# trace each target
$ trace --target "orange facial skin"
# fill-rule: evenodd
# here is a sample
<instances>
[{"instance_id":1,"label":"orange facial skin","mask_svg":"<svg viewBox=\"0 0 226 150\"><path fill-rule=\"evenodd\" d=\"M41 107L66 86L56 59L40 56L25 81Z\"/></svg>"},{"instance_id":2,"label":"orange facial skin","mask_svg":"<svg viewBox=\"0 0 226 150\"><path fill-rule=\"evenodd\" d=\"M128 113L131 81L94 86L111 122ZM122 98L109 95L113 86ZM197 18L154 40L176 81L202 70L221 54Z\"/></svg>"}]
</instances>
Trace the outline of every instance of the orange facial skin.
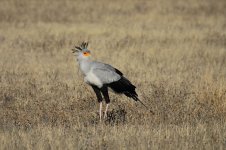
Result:
<instances>
[{"instance_id":1,"label":"orange facial skin","mask_svg":"<svg viewBox=\"0 0 226 150\"><path fill-rule=\"evenodd\" d=\"M90 56L90 53L88 52L84 52L83 55L86 56Z\"/></svg>"}]
</instances>

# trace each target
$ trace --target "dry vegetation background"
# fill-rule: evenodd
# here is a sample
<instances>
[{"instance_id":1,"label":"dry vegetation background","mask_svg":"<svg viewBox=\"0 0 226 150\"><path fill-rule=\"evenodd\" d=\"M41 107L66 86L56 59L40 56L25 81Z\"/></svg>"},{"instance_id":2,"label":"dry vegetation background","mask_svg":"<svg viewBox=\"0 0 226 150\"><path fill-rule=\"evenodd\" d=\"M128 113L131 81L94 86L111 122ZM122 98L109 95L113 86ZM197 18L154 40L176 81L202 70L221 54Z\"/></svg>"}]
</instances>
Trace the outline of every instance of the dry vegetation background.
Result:
<instances>
[{"instance_id":1,"label":"dry vegetation background","mask_svg":"<svg viewBox=\"0 0 226 150\"><path fill-rule=\"evenodd\" d=\"M173 0L130 0L98 1L84 0L80 1L64 0L53 1L49 0L0 0L0 149L172 149L224 149L226 145L226 11L226 0L191 0L187 1ZM109 116L104 123L99 123L97 111L99 107L94 93L91 88L84 84L74 57L70 50L74 45L83 40L90 41L90 48L95 59L111 64L122 71L136 86L141 99L154 111L156 115L152 115L139 104L125 97L112 94Z\"/></svg>"}]
</instances>

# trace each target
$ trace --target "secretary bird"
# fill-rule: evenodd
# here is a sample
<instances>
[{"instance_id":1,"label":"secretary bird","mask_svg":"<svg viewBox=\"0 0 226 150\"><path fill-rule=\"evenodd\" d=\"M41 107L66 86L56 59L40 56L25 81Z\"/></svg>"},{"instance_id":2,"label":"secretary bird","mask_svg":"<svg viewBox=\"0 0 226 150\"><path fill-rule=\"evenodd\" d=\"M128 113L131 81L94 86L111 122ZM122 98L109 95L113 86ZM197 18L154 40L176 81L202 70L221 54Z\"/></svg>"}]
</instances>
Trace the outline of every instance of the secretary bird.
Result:
<instances>
[{"instance_id":1,"label":"secretary bird","mask_svg":"<svg viewBox=\"0 0 226 150\"><path fill-rule=\"evenodd\" d=\"M80 46L75 46L75 48L71 50L73 51L71 52L76 53L79 66L84 76L84 81L92 87L96 95L98 101L100 105L99 108L99 114L100 120L101 122L102 114L102 105L103 97L104 97L106 104L106 108L104 114L104 118L108 117L107 116L107 111L109 106L110 100L108 92L108 88L110 88L116 93L120 94L124 94L128 97L132 98L133 100L138 101L144 106L147 108L147 107L143 102L139 100L138 96L135 90L136 87L126 78L124 77L122 72L108 64L103 63L91 60L91 54L90 50L87 49L88 45L88 42L82 42Z\"/></svg>"}]
</instances>

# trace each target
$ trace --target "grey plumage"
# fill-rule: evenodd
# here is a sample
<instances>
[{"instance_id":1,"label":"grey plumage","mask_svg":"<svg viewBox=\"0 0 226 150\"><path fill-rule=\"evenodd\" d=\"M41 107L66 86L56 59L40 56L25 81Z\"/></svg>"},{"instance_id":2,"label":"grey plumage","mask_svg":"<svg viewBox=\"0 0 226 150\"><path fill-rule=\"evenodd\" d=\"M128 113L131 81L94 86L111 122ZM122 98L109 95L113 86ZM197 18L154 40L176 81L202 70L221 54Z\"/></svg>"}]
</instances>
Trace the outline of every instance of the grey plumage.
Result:
<instances>
[{"instance_id":1,"label":"grey plumage","mask_svg":"<svg viewBox=\"0 0 226 150\"><path fill-rule=\"evenodd\" d=\"M121 77L120 75L116 73L116 71L112 66L98 62L93 62L93 70L92 70L95 75L100 79L103 84L108 84L115 81L118 81Z\"/></svg>"}]
</instances>

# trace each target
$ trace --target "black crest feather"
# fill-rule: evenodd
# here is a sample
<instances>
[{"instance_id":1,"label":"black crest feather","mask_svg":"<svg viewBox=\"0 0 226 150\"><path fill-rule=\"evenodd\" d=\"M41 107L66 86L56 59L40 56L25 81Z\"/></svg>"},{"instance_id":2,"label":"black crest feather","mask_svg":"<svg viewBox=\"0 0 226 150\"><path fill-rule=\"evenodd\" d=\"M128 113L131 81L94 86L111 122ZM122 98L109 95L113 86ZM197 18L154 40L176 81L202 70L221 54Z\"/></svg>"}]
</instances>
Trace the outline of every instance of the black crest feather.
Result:
<instances>
[{"instance_id":1,"label":"black crest feather","mask_svg":"<svg viewBox=\"0 0 226 150\"><path fill-rule=\"evenodd\" d=\"M72 52L74 53L80 51L84 50L82 49L87 49L88 45L88 42L82 42L80 46L75 46L73 50L72 48Z\"/></svg>"},{"instance_id":2,"label":"black crest feather","mask_svg":"<svg viewBox=\"0 0 226 150\"><path fill-rule=\"evenodd\" d=\"M88 45L88 42L82 42L82 45L81 43L80 48L85 49L87 49Z\"/></svg>"}]
</instances>

